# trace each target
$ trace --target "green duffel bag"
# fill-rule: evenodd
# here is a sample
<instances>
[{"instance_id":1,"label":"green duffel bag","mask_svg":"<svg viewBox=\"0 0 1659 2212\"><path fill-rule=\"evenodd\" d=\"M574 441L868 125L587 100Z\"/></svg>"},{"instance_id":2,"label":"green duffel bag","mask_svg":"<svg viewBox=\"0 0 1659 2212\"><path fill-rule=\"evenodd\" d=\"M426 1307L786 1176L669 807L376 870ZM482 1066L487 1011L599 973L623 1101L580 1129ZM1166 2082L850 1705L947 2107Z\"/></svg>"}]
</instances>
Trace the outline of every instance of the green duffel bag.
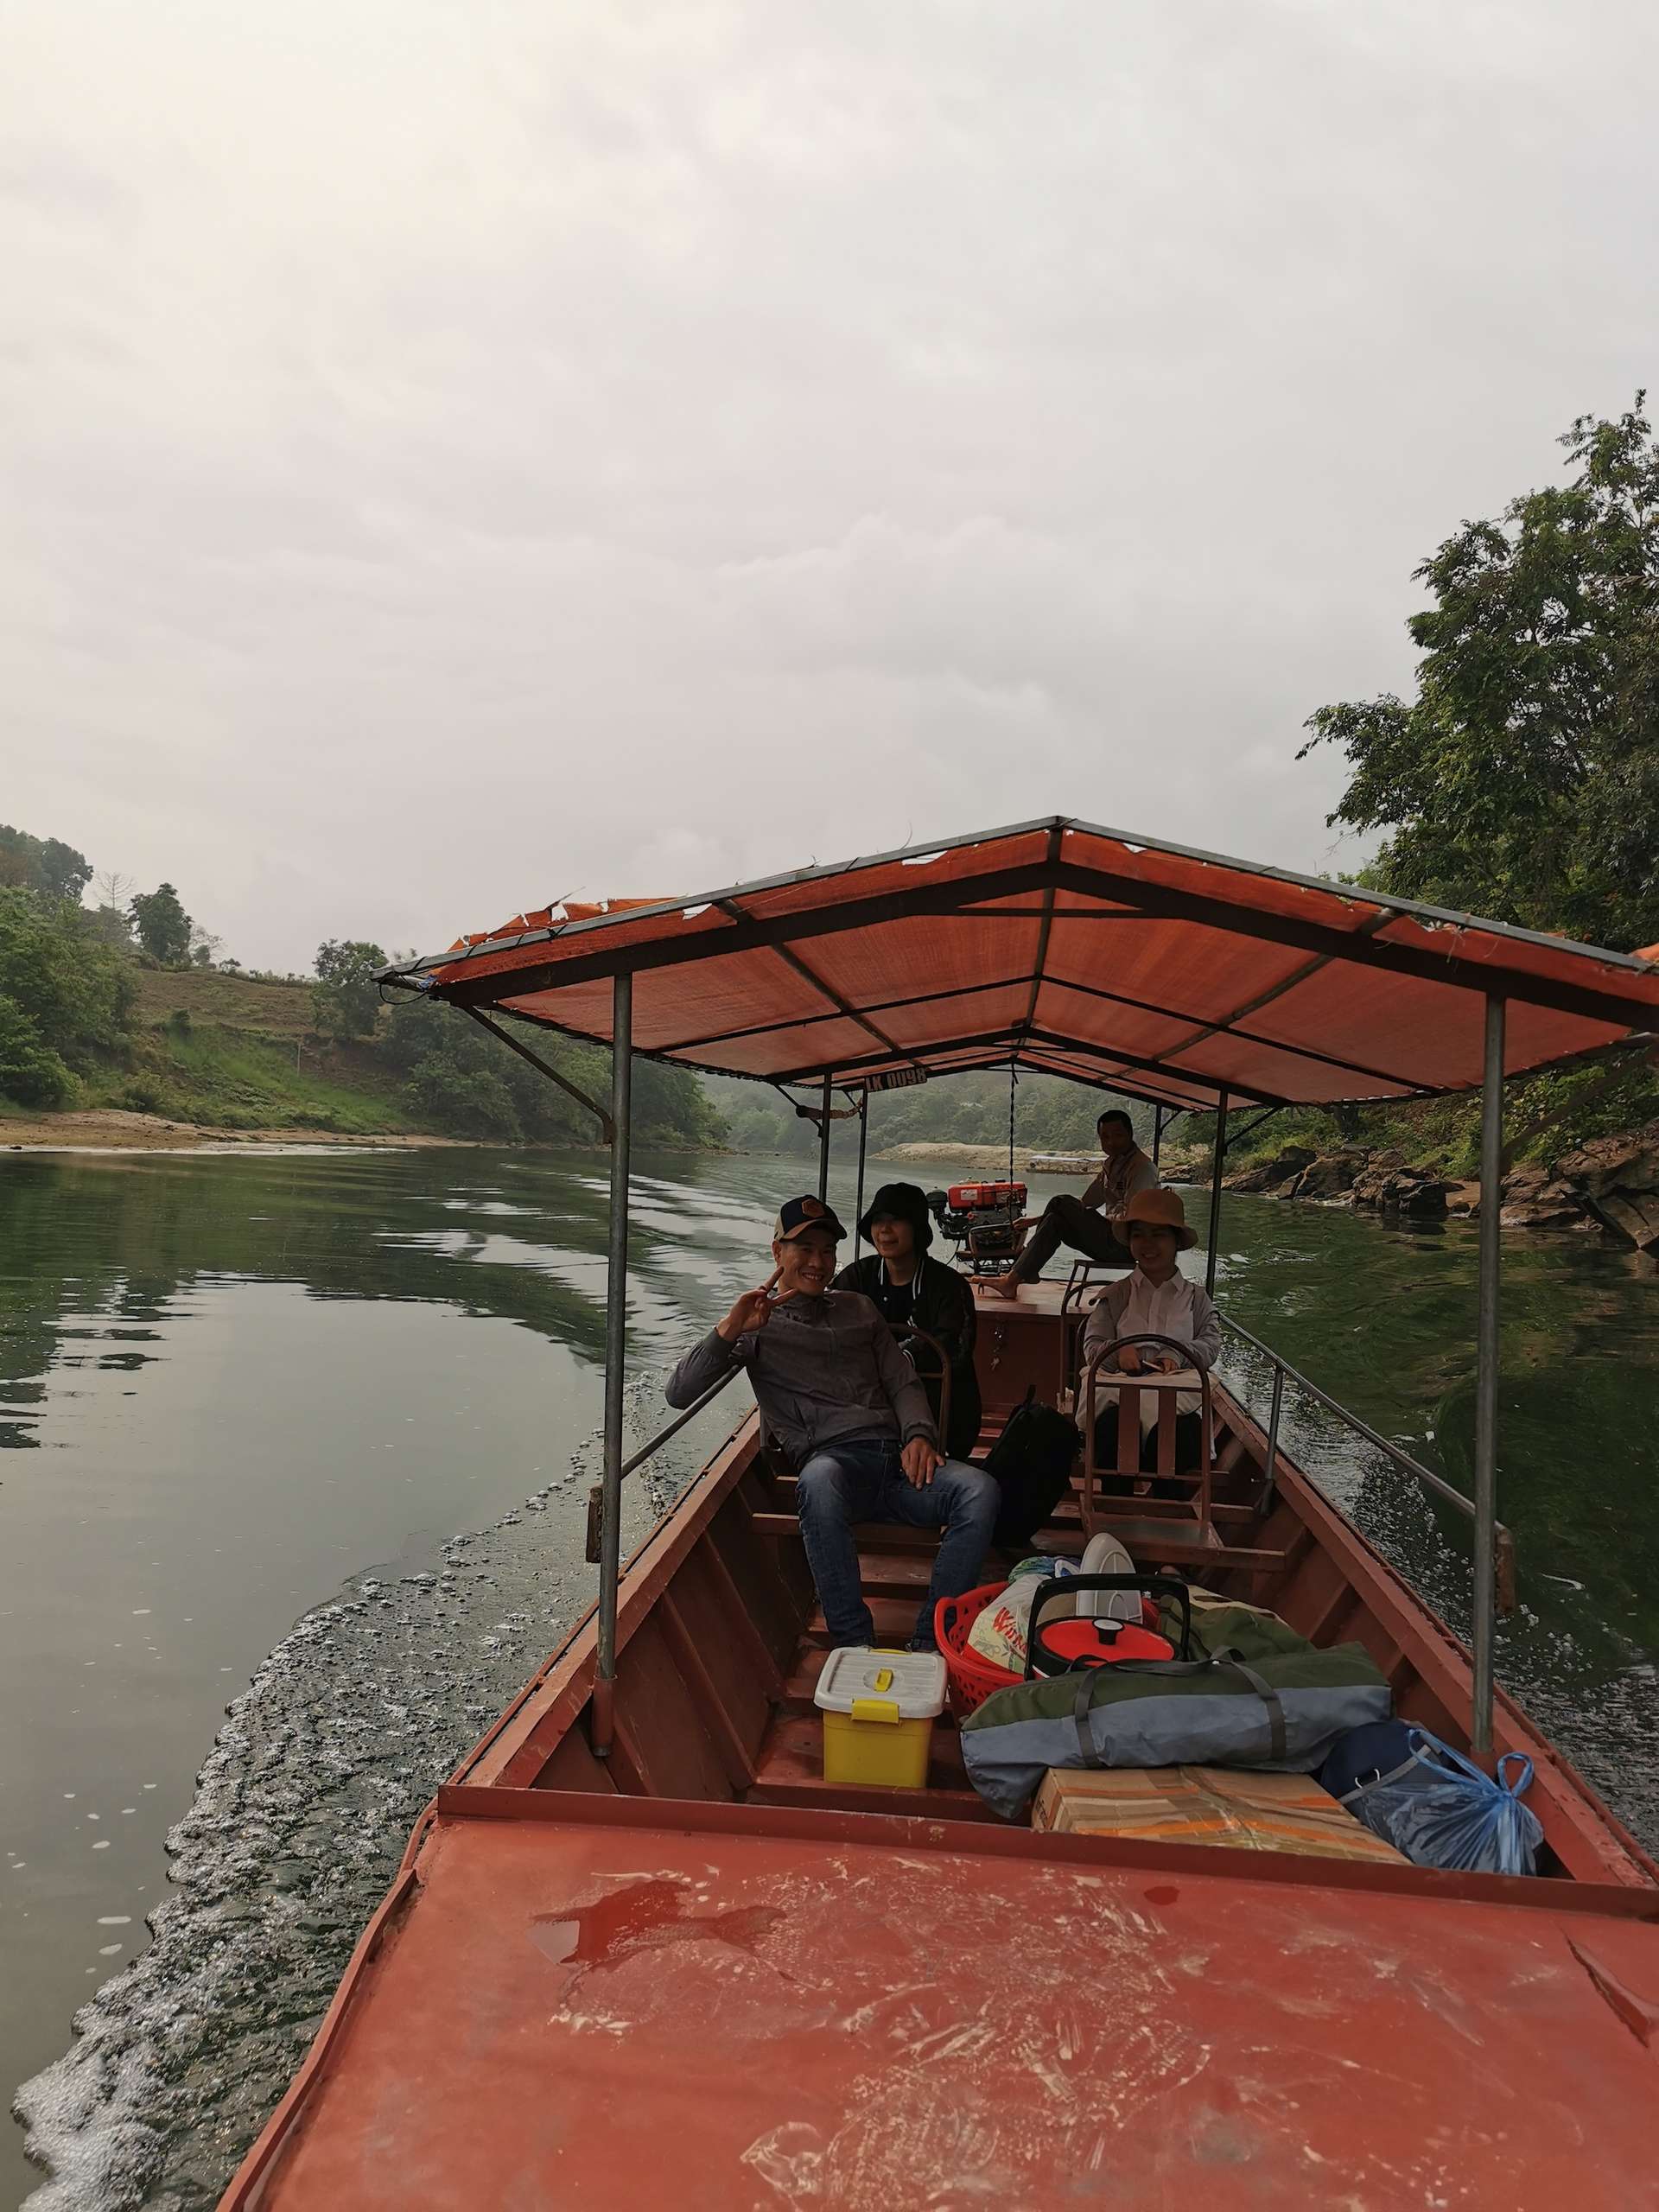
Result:
<instances>
[{"instance_id":1,"label":"green duffel bag","mask_svg":"<svg viewBox=\"0 0 1659 2212\"><path fill-rule=\"evenodd\" d=\"M1354 1726L1392 1717L1389 1686L1361 1644L1318 1650L1274 1616L1224 1605L1195 1610L1192 1634L1205 1656L1187 1661L1130 1661L1011 1687L991 1696L961 1725L964 1767L977 1791L1005 1818L1022 1818L1045 1773L1052 1768L1166 1766L1187 1764L1308 1773L1320 1765L1338 1738Z\"/></svg>"}]
</instances>

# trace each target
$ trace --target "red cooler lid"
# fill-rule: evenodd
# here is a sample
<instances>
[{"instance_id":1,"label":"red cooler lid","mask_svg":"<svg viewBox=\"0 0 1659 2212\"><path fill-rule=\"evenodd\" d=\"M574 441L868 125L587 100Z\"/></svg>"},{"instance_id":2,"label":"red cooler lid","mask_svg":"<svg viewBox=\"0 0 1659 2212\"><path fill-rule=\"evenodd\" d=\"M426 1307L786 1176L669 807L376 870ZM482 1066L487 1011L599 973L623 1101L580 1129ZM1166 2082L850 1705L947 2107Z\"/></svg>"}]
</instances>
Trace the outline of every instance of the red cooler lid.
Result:
<instances>
[{"instance_id":1,"label":"red cooler lid","mask_svg":"<svg viewBox=\"0 0 1659 2212\"><path fill-rule=\"evenodd\" d=\"M1165 1638L1135 1624L1120 1624L1104 1618L1072 1618L1043 1622L1039 1630L1043 1649L1071 1663L1105 1664L1122 1660L1167 1659L1174 1657L1174 1646Z\"/></svg>"}]
</instances>

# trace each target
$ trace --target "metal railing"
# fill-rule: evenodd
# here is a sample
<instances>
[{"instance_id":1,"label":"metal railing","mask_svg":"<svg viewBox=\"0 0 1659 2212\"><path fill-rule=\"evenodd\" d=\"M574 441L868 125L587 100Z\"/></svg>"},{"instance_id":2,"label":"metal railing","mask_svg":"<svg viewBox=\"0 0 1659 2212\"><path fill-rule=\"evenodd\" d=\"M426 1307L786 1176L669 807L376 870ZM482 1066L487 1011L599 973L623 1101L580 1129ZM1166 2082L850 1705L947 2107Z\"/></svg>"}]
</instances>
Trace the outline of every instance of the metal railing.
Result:
<instances>
[{"instance_id":1,"label":"metal railing","mask_svg":"<svg viewBox=\"0 0 1659 2212\"><path fill-rule=\"evenodd\" d=\"M618 1485L651 1458L703 1410L745 1370L736 1363L630 1458L621 1463L617 1478ZM589 1563L597 1564L601 1560L604 1485L596 1484L590 1489L588 1503L586 1557Z\"/></svg>"},{"instance_id":2,"label":"metal railing","mask_svg":"<svg viewBox=\"0 0 1659 2212\"><path fill-rule=\"evenodd\" d=\"M1274 1480L1284 1387L1288 1380L1332 1414L1353 1433L1475 1523L1476 1503L1375 1428L1290 1364L1268 1344L1225 1314L1219 1315L1223 1326L1271 1363L1273 1387L1264 1472L1264 1492L1270 1496ZM1500 1522L1495 1522L1494 1582L1498 1611L1507 1615L1516 1605L1515 1547L1510 1531Z\"/></svg>"},{"instance_id":3,"label":"metal railing","mask_svg":"<svg viewBox=\"0 0 1659 2212\"><path fill-rule=\"evenodd\" d=\"M617 1478L618 1487L701 1413L746 1370L735 1363L715 1381L689 1407L685 1408L638 1451L621 1463ZM938 1425L942 1445L948 1435L951 1384L949 1358L938 1339L912 1323L896 1332L901 1345L917 1339L936 1356L938 1364L937 1376L918 1370L918 1381L938 1380L941 1388ZM602 1483L591 1486L588 1501L585 1555L589 1565L601 1562L604 1491Z\"/></svg>"}]
</instances>

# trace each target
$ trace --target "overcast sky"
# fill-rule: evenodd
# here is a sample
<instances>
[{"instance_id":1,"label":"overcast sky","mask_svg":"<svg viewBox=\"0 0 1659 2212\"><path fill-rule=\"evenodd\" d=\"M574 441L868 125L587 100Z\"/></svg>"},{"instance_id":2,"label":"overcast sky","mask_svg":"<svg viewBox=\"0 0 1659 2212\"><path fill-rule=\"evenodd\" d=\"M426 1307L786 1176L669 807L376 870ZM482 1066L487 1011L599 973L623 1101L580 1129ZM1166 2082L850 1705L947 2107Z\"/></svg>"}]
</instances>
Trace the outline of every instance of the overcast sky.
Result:
<instances>
[{"instance_id":1,"label":"overcast sky","mask_svg":"<svg viewBox=\"0 0 1659 2212\"><path fill-rule=\"evenodd\" d=\"M1659 31L1646 0L0 0L0 816L150 884L164 876L245 963L306 966L323 935L428 949L553 896L676 892L1056 810L1303 868L1359 856L1325 830L1339 764L1293 761L1303 718L1323 702L1408 684L1412 567L1458 523L1554 474L1573 415L1620 410L1656 372Z\"/></svg>"}]
</instances>

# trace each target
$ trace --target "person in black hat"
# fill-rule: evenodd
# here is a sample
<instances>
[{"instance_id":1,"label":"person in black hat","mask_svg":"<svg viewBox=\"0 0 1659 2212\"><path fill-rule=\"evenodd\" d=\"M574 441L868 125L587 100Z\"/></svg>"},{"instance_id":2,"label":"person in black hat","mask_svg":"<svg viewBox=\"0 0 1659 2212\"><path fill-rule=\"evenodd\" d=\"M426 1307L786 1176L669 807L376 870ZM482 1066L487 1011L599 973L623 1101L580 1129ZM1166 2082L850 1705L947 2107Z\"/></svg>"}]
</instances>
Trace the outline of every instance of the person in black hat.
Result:
<instances>
[{"instance_id":1,"label":"person in black hat","mask_svg":"<svg viewBox=\"0 0 1659 2212\"><path fill-rule=\"evenodd\" d=\"M786 1200L776 1221L772 1247L775 1269L764 1284L740 1296L724 1319L680 1359L664 1384L669 1404L689 1407L735 1364L747 1367L763 1421L795 1470L801 1534L831 1639L836 1645L873 1644L874 1626L862 1592L855 1527L863 1521L891 1521L942 1532L930 1590L916 1623L912 1649L932 1649L934 1604L976 1586L1001 1495L993 1476L945 1455L926 1394L882 1314L867 1296L831 1284L842 1226L823 1200L810 1195Z\"/></svg>"},{"instance_id":2,"label":"person in black hat","mask_svg":"<svg viewBox=\"0 0 1659 2212\"><path fill-rule=\"evenodd\" d=\"M859 1225L860 1234L874 1246L874 1252L850 1263L834 1278L835 1289L860 1292L872 1300L897 1335L913 1326L936 1340L945 1353L950 1376L947 1452L952 1459L967 1460L976 1445L983 1415L974 1360L976 1317L971 1289L955 1268L927 1255L933 1233L924 1192L916 1185L899 1181L879 1188ZM914 1361L937 1421L942 1395L936 1360L926 1345L918 1345Z\"/></svg>"}]
</instances>

